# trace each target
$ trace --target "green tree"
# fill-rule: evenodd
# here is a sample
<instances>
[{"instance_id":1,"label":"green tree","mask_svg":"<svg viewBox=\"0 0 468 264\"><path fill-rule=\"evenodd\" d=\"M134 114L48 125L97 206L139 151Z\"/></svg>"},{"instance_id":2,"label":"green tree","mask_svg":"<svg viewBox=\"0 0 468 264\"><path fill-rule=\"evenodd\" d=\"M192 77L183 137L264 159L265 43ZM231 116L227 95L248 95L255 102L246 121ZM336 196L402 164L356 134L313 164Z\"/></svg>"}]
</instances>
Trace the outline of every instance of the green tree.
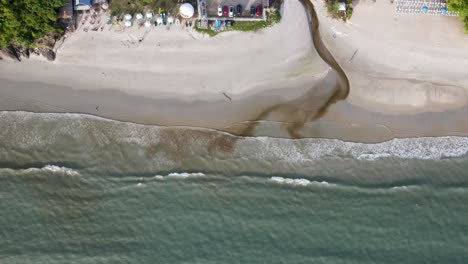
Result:
<instances>
[{"instance_id":1,"label":"green tree","mask_svg":"<svg viewBox=\"0 0 468 264\"><path fill-rule=\"evenodd\" d=\"M50 32L53 32L58 30L55 26L56 24L58 9L65 4L65 0L0 0L0 47L5 47L11 45L20 45L33 48L35 40Z\"/></svg>"},{"instance_id":2,"label":"green tree","mask_svg":"<svg viewBox=\"0 0 468 264\"><path fill-rule=\"evenodd\" d=\"M454 11L458 12L460 17L464 23L464 27L466 32L468 33L468 0L447 0L447 6L450 11Z\"/></svg>"}]
</instances>

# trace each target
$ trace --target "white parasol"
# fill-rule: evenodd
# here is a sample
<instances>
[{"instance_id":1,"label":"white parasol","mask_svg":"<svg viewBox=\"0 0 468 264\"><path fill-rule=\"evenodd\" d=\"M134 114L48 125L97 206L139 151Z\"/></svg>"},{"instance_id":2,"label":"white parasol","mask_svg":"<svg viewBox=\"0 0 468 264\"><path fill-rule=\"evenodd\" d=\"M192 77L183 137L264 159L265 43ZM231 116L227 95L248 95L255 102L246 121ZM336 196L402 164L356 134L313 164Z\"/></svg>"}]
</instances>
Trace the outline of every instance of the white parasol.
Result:
<instances>
[{"instance_id":1,"label":"white parasol","mask_svg":"<svg viewBox=\"0 0 468 264\"><path fill-rule=\"evenodd\" d=\"M179 9L179 12L182 17L187 19L192 17L194 14L195 13L194 8L190 3L185 3L181 5Z\"/></svg>"}]
</instances>

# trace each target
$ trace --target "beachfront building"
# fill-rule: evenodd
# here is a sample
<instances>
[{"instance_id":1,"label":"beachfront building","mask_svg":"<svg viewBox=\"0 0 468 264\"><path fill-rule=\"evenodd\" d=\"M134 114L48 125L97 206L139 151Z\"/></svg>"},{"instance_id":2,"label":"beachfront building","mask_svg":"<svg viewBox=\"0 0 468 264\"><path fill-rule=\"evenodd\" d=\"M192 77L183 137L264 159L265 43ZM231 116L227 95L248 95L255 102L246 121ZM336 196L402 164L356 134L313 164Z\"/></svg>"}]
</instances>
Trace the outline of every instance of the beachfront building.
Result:
<instances>
[{"instance_id":1,"label":"beachfront building","mask_svg":"<svg viewBox=\"0 0 468 264\"><path fill-rule=\"evenodd\" d=\"M266 20L265 9L270 6L270 0L197 0L198 14L198 19L202 21L218 21L216 20L225 21L255 21ZM241 11L239 14L236 9L231 15L223 12L220 14L219 8L230 7L235 9L240 5ZM256 11L259 6L260 13L257 15ZM254 8L254 13L251 12L251 8Z\"/></svg>"},{"instance_id":2,"label":"beachfront building","mask_svg":"<svg viewBox=\"0 0 468 264\"><path fill-rule=\"evenodd\" d=\"M74 10L79 11L88 10L92 8L90 7L97 4L102 5L100 4L105 4L108 2L105 0L73 0L75 1Z\"/></svg>"},{"instance_id":3,"label":"beachfront building","mask_svg":"<svg viewBox=\"0 0 468 264\"><path fill-rule=\"evenodd\" d=\"M75 0L75 2L74 9L78 11L89 10L91 7L91 0Z\"/></svg>"}]
</instances>

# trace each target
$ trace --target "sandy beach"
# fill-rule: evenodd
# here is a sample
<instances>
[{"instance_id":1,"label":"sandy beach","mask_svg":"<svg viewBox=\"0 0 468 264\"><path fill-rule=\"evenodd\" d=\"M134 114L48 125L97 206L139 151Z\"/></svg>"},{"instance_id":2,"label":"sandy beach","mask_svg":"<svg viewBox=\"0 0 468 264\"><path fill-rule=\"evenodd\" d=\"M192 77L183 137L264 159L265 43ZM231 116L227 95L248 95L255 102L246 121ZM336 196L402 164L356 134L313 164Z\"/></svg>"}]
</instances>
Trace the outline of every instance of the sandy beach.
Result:
<instances>
[{"instance_id":1,"label":"sandy beach","mask_svg":"<svg viewBox=\"0 0 468 264\"><path fill-rule=\"evenodd\" d=\"M351 85L347 99L334 103L333 98L337 91L337 74L319 55L313 46L306 10L298 0L285 0L282 21L278 24L255 33L227 32L211 38L177 24L168 30L164 27L152 28L141 43L137 41L145 34L145 29L135 27L123 30L115 27L96 32L79 30L70 34L59 49L56 61L48 62L35 58L22 62L0 61L0 110L22 110L38 112L71 112L91 114L124 121L161 125L209 127L239 134L297 137L321 137L370 142L384 141L394 137L465 135L468 131L468 121L463 117L467 114L468 64L468 36L463 34L458 18L452 17L396 14L391 2L361 2L355 6L353 16L347 24L327 17L323 1L312 0L317 13L322 41L344 71ZM256 130L250 128L255 120Z\"/></svg>"},{"instance_id":2,"label":"sandy beach","mask_svg":"<svg viewBox=\"0 0 468 264\"><path fill-rule=\"evenodd\" d=\"M212 38L200 34L181 25L173 25L169 31L164 27L153 27L142 42L136 41L145 34L145 29L134 27L123 30L117 27L96 32L84 32L80 30L70 34L58 51L57 59L53 63L34 60L25 61L21 63L1 62L0 67L0 77L2 83L0 108L9 110L56 111L88 113L110 118L141 123L165 125L182 125L221 128L236 122L254 119L264 109L281 102L287 102L301 96L306 90L315 89L317 95L329 96L327 89L313 84L334 79L329 73L329 66L323 62L313 48L305 11L298 1L288 1L285 5L282 23L256 33L227 32Z\"/></svg>"}]
</instances>

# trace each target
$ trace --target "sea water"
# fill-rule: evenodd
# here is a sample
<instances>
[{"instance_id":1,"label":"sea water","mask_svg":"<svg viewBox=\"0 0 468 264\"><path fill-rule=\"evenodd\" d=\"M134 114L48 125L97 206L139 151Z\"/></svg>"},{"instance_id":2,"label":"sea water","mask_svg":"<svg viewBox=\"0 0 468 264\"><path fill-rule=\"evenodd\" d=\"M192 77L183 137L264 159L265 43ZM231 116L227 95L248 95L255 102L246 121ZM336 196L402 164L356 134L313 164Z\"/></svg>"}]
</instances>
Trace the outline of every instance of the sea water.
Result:
<instances>
[{"instance_id":1,"label":"sea water","mask_svg":"<svg viewBox=\"0 0 468 264\"><path fill-rule=\"evenodd\" d=\"M306 139L242 138L211 130L191 128L170 128L139 125L74 114L36 114L21 112L0 112L0 263L303 263L468 263L468 138L456 137L399 139L377 144L364 144L322 139Z\"/></svg>"}]
</instances>

